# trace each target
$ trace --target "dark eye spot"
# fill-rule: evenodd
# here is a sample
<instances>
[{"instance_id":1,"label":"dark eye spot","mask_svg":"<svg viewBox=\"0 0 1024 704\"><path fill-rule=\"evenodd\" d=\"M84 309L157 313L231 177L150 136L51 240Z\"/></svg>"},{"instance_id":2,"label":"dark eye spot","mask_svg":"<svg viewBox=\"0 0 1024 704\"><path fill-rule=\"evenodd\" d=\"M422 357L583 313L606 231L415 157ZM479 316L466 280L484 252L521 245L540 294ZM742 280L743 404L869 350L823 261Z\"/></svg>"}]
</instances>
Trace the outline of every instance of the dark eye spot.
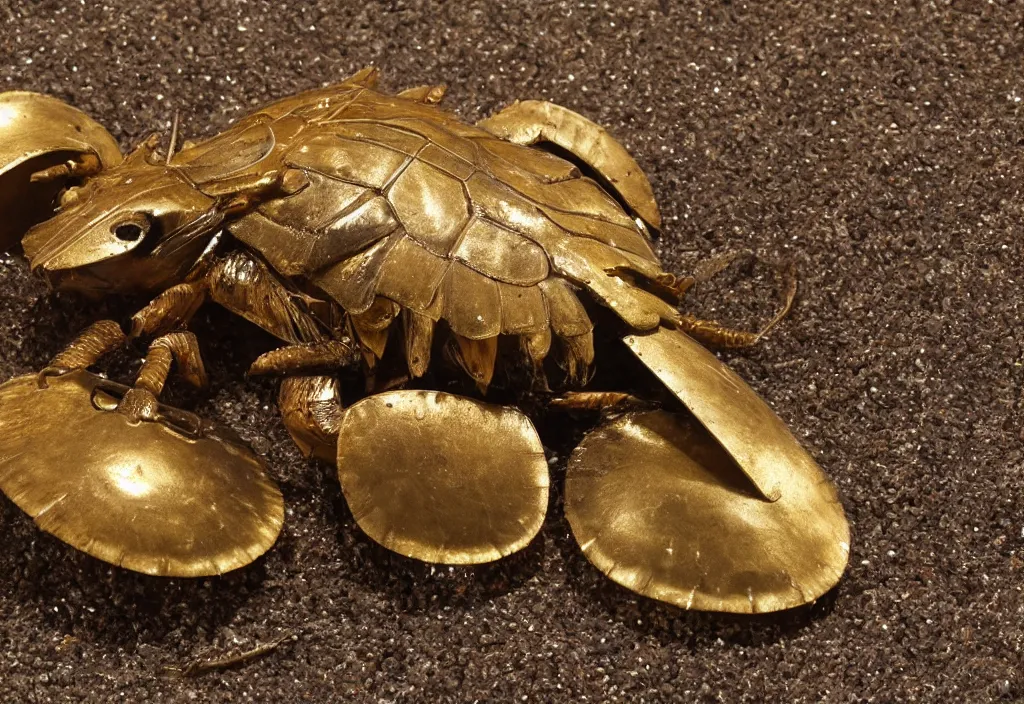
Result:
<instances>
[{"instance_id":1,"label":"dark eye spot","mask_svg":"<svg viewBox=\"0 0 1024 704\"><path fill-rule=\"evenodd\" d=\"M123 241L129 241L133 242L139 240L145 233L143 227L138 224L129 222L118 225L114 230L115 237Z\"/></svg>"}]
</instances>

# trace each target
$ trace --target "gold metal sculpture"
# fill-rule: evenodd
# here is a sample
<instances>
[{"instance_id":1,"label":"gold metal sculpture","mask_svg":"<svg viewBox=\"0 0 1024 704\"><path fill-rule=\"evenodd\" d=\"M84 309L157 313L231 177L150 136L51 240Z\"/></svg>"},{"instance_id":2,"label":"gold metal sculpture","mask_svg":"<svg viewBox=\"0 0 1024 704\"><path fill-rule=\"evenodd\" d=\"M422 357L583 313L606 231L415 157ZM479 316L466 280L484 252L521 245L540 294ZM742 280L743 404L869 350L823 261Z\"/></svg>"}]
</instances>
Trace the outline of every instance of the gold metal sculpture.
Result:
<instances>
[{"instance_id":1,"label":"gold metal sculpture","mask_svg":"<svg viewBox=\"0 0 1024 704\"><path fill-rule=\"evenodd\" d=\"M397 390L373 395L346 409L338 434L338 470L344 495L358 524L370 537L393 551L425 561L452 564L473 564L495 561L526 546L540 530L548 505L549 474L543 447L530 420L514 408L487 405L464 397L424 390Z\"/></svg>"},{"instance_id":2,"label":"gold metal sculpture","mask_svg":"<svg viewBox=\"0 0 1024 704\"><path fill-rule=\"evenodd\" d=\"M148 574L189 577L223 573L250 563L274 544L283 523L283 498L256 456L231 434L180 410L132 402L137 393L152 398L142 377L132 390L80 369L55 367L42 374L19 377L0 386L0 489L44 529L84 552L117 565ZM139 420L140 407L150 416Z\"/></svg>"},{"instance_id":3,"label":"gold metal sculpture","mask_svg":"<svg viewBox=\"0 0 1024 704\"><path fill-rule=\"evenodd\" d=\"M742 469L705 428L686 415L655 411L626 415L592 432L574 452L566 477L566 513L574 533L589 559L617 583L642 594L689 609L737 612L769 612L804 604L833 587L847 563L849 534L836 491L812 462L795 464L776 501L770 503L754 489Z\"/></svg>"},{"instance_id":4,"label":"gold metal sculpture","mask_svg":"<svg viewBox=\"0 0 1024 704\"><path fill-rule=\"evenodd\" d=\"M112 167L121 162L121 155L116 141L97 123L76 109L54 98L29 92L0 92L0 214L0 245L6 250L17 244L19 237L32 225L51 214L53 200L64 184L62 178L32 179L33 174L54 170L68 169L69 164L90 163L97 167Z\"/></svg>"},{"instance_id":5,"label":"gold metal sculpture","mask_svg":"<svg viewBox=\"0 0 1024 704\"><path fill-rule=\"evenodd\" d=\"M385 547L421 560L466 564L498 559L527 545L542 525L550 482L541 440L522 411L549 400L552 412L650 408L605 423L584 440L567 470L566 507L573 531L595 566L634 591L689 608L743 612L774 610L811 602L838 582L848 557L848 526L829 480L768 407L728 368L701 346L750 346L789 309L795 288L788 289L779 315L756 335L679 313L678 302L694 280L663 271L650 241L661 222L649 182L631 156L600 127L563 107L536 101L518 103L473 127L436 107L444 88L427 85L390 96L376 90L377 72L369 68L341 83L269 104L212 139L162 151L154 136L120 162L109 135L77 113L48 99L0 96L0 109L21 99L17 122L0 123L0 186L10 195L2 211L19 223L22 246L32 268L55 286L98 295L145 291L155 296L127 328L105 320L88 330L38 376L15 379L0 388L0 488L46 530L101 559L153 574L208 575L243 565L271 546L282 520L280 495L258 460L224 432L157 401L173 359L190 382L205 383L197 342L184 328L204 301L213 301L277 336L285 344L254 361L249 373L282 376L279 400L285 425L305 455L337 462L342 489L362 530ZM624 387L646 368L666 387L646 398L588 388L594 370L623 339L640 362L609 376ZM84 370L133 337L154 340L134 388L115 387ZM366 387L341 388L353 368L364 372Z\"/></svg>"}]
</instances>

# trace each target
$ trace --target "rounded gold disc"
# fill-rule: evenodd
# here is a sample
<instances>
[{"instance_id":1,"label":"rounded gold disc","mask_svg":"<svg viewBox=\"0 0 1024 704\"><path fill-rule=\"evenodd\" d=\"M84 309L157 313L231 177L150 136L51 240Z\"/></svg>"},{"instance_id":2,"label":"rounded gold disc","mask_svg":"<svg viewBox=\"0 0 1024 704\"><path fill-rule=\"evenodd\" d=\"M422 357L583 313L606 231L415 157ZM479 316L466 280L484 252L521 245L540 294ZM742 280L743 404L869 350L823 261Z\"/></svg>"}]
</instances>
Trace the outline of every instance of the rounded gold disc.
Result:
<instances>
[{"instance_id":1,"label":"rounded gold disc","mask_svg":"<svg viewBox=\"0 0 1024 704\"><path fill-rule=\"evenodd\" d=\"M172 422L134 422L113 409L124 388L82 370L46 379L47 388L40 388L35 375L18 377L0 386L0 489L44 530L74 547L100 559L139 572L159 576L196 577L223 573L251 563L275 542L283 523L283 497L257 457L239 442L213 427L188 427ZM170 417L196 418L162 406Z\"/></svg>"},{"instance_id":2,"label":"rounded gold disc","mask_svg":"<svg viewBox=\"0 0 1024 704\"><path fill-rule=\"evenodd\" d=\"M52 214L54 197L65 184L63 179L42 183L31 183L30 178L33 173L90 153L97 156L104 167L116 165L122 159L116 140L99 124L77 109L52 97L23 91L0 93L0 210L5 216L0 222L0 249L7 249L34 224Z\"/></svg>"},{"instance_id":3,"label":"rounded gold disc","mask_svg":"<svg viewBox=\"0 0 1024 704\"><path fill-rule=\"evenodd\" d=\"M565 511L574 534L589 560L614 581L638 593L688 609L746 613L775 611L810 603L833 587L842 575L849 557L849 528L834 487L812 461L791 466L792 474L781 497L772 503L761 496L733 460L699 423L687 416L659 411L625 415L587 435L570 459L565 486Z\"/></svg>"},{"instance_id":4,"label":"rounded gold disc","mask_svg":"<svg viewBox=\"0 0 1024 704\"><path fill-rule=\"evenodd\" d=\"M516 409L486 404L462 397L432 391L402 390L373 395L345 410L338 439L338 469L341 486L356 522L373 540L400 554L428 562L455 564L475 564L496 560L524 548L540 529L547 509L549 474L542 445L530 420Z\"/></svg>"}]
</instances>

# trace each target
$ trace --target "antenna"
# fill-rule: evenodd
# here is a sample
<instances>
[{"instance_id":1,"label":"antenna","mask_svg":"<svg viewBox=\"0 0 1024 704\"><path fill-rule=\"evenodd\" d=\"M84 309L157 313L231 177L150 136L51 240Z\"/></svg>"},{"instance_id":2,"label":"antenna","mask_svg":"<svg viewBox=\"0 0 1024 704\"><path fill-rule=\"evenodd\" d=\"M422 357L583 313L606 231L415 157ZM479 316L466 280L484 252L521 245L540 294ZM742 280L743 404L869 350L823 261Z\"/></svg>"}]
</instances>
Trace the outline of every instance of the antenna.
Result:
<instances>
[{"instance_id":1,"label":"antenna","mask_svg":"<svg viewBox=\"0 0 1024 704\"><path fill-rule=\"evenodd\" d=\"M173 156L175 152L179 131L180 115L180 111L176 110L175 112L171 135L166 160L166 165L170 165Z\"/></svg>"}]
</instances>

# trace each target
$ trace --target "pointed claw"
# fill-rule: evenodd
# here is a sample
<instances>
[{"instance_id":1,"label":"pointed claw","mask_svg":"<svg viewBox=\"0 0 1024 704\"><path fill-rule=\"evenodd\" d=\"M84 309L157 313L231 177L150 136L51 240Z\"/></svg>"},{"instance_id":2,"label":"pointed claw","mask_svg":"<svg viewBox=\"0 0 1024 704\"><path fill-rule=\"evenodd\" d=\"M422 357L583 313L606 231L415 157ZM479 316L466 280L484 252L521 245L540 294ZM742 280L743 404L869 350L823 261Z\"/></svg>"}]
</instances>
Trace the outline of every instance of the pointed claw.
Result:
<instances>
[{"instance_id":1,"label":"pointed claw","mask_svg":"<svg viewBox=\"0 0 1024 704\"><path fill-rule=\"evenodd\" d=\"M434 333L434 321L427 317L407 309L403 311L406 352L406 358L410 375L414 378L422 377L429 367Z\"/></svg>"},{"instance_id":2,"label":"pointed claw","mask_svg":"<svg viewBox=\"0 0 1024 704\"><path fill-rule=\"evenodd\" d=\"M485 393L493 378L497 356L498 339L496 336L479 340L475 340L456 335L456 357L459 363L470 377L476 382L481 393Z\"/></svg>"},{"instance_id":3,"label":"pointed claw","mask_svg":"<svg viewBox=\"0 0 1024 704\"><path fill-rule=\"evenodd\" d=\"M366 398L345 411L338 434L338 467L341 486L358 525L375 541L396 552L422 561L452 564L473 564L497 560L526 546L539 531L547 508L549 477L543 447L530 421L515 409L499 407L448 394L423 391L391 391Z\"/></svg>"},{"instance_id":4,"label":"pointed claw","mask_svg":"<svg viewBox=\"0 0 1024 704\"><path fill-rule=\"evenodd\" d=\"M128 389L82 370L48 378L46 388L40 390L34 375L19 377L0 386L0 489L46 531L89 555L135 571L158 576L196 577L223 573L251 563L274 543L283 523L283 496L257 457L228 433L179 410L159 405L155 420L135 421L113 409Z\"/></svg>"},{"instance_id":5,"label":"pointed claw","mask_svg":"<svg viewBox=\"0 0 1024 704\"><path fill-rule=\"evenodd\" d=\"M366 350L373 356L374 360L382 359L388 338L391 324L400 312L399 306L388 299L378 296L368 310L362 313L351 315L352 324L360 341Z\"/></svg>"},{"instance_id":6,"label":"pointed claw","mask_svg":"<svg viewBox=\"0 0 1024 704\"><path fill-rule=\"evenodd\" d=\"M688 609L745 613L775 611L810 603L833 587L842 575L849 557L849 528L834 487L814 465L797 467L780 500L774 503L763 500L733 461L701 426L688 417L659 411L623 416L591 433L571 456L566 479L566 514L575 536L590 561L614 581L638 593Z\"/></svg>"}]
</instances>

